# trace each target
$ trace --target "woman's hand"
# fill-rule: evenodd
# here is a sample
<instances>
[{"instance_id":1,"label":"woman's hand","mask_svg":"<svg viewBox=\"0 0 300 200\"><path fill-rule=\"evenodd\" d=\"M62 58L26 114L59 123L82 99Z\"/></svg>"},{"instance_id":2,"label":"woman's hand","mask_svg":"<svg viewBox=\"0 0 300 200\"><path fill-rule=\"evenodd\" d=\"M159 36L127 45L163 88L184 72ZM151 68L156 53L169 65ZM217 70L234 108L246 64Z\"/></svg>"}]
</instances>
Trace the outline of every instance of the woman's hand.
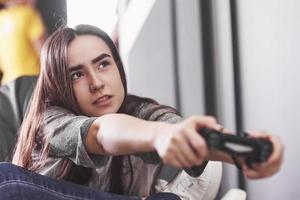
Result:
<instances>
[{"instance_id":1,"label":"woman's hand","mask_svg":"<svg viewBox=\"0 0 300 200\"><path fill-rule=\"evenodd\" d=\"M215 118L207 116L193 116L180 123L176 124L171 124L164 129L159 132L156 136L154 142L154 146L164 163L178 167L190 167L202 164L203 161L207 159L208 152L206 144L204 140L197 131L198 130L204 127L210 128L218 130L222 127L216 122Z\"/></svg>"},{"instance_id":2,"label":"woman's hand","mask_svg":"<svg viewBox=\"0 0 300 200\"><path fill-rule=\"evenodd\" d=\"M271 155L267 161L259 164L253 164L252 168L249 168L246 164L242 164L242 166L243 172L246 177L250 179L254 179L263 178L271 176L277 172L278 172L281 166L283 160L283 156L284 148L280 140L277 136L267 134L263 132L253 132L249 134L251 137L262 138L269 140L273 145L273 151Z\"/></svg>"}]
</instances>

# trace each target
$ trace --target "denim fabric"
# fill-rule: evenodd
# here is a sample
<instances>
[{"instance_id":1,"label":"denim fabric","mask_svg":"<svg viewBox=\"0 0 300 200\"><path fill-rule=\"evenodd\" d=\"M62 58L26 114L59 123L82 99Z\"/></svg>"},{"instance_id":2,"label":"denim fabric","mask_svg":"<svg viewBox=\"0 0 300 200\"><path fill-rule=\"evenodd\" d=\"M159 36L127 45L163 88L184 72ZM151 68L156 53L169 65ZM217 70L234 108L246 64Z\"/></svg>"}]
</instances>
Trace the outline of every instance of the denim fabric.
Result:
<instances>
[{"instance_id":1,"label":"denim fabric","mask_svg":"<svg viewBox=\"0 0 300 200\"><path fill-rule=\"evenodd\" d=\"M2 162L0 165L0 200L20 200L18 199L27 200L75 200L83 199L90 200L94 199L109 200L135 200L140 199L136 197L132 197L124 196L103 192L86 187L64 181L60 181L28 171L24 169L6 162ZM147 198L149 200L180 200L176 195L168 193L159 193L154 195Z\"/></svg>"}]
</instances>

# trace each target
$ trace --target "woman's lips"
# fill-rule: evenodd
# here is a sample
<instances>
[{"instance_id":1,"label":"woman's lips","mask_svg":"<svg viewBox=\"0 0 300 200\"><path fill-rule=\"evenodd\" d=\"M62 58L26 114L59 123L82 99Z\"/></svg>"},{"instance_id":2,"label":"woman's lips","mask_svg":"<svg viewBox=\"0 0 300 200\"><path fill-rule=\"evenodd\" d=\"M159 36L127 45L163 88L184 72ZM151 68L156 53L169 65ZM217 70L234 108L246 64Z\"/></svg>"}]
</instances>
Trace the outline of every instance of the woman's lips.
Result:
<instances>
[{"instance_id":1,"label":"woman's lips","mask_svg":"<svg viewBox=\"0 0 300 200\"><path fill-rule=\"evenodd\" d=\"M110 103L112 99L112 96L110 95L105 95L103 96L102 96L95 101L94 100L93 105L105 106L106 105Z\"/></svg>"}]
</instances>

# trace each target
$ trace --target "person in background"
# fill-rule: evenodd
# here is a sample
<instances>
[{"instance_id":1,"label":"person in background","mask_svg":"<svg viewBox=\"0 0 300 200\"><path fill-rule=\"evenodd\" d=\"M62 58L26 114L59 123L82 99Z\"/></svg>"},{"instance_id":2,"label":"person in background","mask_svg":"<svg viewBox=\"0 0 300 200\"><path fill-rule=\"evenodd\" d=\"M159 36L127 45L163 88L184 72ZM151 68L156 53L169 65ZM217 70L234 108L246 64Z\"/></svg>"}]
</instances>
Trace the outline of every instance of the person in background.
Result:
<instances>
[{"instance_id":1,"label":"person in background","mask_svg":"<svg viewBox=\"0 0 300 200\"><path fill-rule=\"evenodd\" d=\"M0 68L3 74L2 81L2 85L15 80L19 77L38 75L40 70L39 63L39 56L41 47L45 38L46 33L42 18L38 12L34 7L36 1L30 0L1 0L3 7L0 12Z\"/></svg>"},{"instance_id":2,"label":"person in background","mask_svg":"<svg viewBox=\"0 0 300 200\"><path fill-rule=\"evenodd\" d=\"M0 0L0 69L1 73L0 102L0 161L7 161L11 159L11 153L16 140L17 131L21 124L29 100L38 75L40 71L39 61L40 49L45 39L46 31L42 20L38 12L34 7L36 1L24 0Z\"/></svg>"}]
</instances>

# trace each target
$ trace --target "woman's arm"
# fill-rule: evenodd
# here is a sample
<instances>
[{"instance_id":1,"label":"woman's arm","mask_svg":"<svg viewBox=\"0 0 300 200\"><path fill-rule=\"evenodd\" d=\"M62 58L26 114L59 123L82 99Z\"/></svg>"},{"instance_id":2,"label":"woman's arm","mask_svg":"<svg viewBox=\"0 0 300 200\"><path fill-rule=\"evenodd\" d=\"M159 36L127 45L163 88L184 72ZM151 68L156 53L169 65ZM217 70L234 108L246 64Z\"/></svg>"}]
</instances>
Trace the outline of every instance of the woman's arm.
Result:
<instances>
[{"instance_id":1,"label":"woman's arm","mask_svg":"<svg viewBox=\"0 0 300 200\"><path fill-rule=\"evenodd\" d=\"M154 142L155 135L162 131L170 126L169 124L161 122L155 122L147 121L133 117L129 115L121 114L107 114L96 119L89 128L85 145L88 152L95 154L106 154L113 155L128 154L140 152L144 152L155 151Z\"/></svg>"},{"instance_id":2,"label":"woman's arm","mask_svg":"<svg viewBox=\"0 0 300 200\"><path fill-rule=\"evenodd\" d=\"M196 166L201 164L206 160L214 160L233 163L231 156L220 151L208 151L206 144L203 138L196 131L204 127L219 130L221 127L214 118L206 116L194 116L176 124L170 124L162 122L155 122L143 120L123 114L109 114L98 118L94 121L89 129L86 141L85 142L86 148L89 153L107 155L117 155L141 152L157 151L163 163L182 168ZM272 142L274 150L271 156L266 162L256 165L251 169L247 168L245 163L241 162L245 176L252 179L266 177L272 175L278 171L282 163L283 151L283 146L280 141L276 136L267 135L257 131L255 137L264 137Z\"/></svg>"},{"instance_id":3,"label":"woman's arm","mask_svg":"<svg viewBox=\"0 0 300 200\"><path fill-rule=\"evenodd\" d=\"M187 119L182 122L175 124L170 124L162 122L155 122L142 120L128 115L120 114L109 114L99 117L94 121L89 129L85 143L87 151L94 154L107 154L112 155L129 154L139 152L157 151L162 160L167 164L179 167L189 167L201 164L205 160L207 159L207 148L205 142L196 130L198 130L203 127L218 129L221 127L214 118L205 116L194 116Z\"/></svg>"}]
</instances>

